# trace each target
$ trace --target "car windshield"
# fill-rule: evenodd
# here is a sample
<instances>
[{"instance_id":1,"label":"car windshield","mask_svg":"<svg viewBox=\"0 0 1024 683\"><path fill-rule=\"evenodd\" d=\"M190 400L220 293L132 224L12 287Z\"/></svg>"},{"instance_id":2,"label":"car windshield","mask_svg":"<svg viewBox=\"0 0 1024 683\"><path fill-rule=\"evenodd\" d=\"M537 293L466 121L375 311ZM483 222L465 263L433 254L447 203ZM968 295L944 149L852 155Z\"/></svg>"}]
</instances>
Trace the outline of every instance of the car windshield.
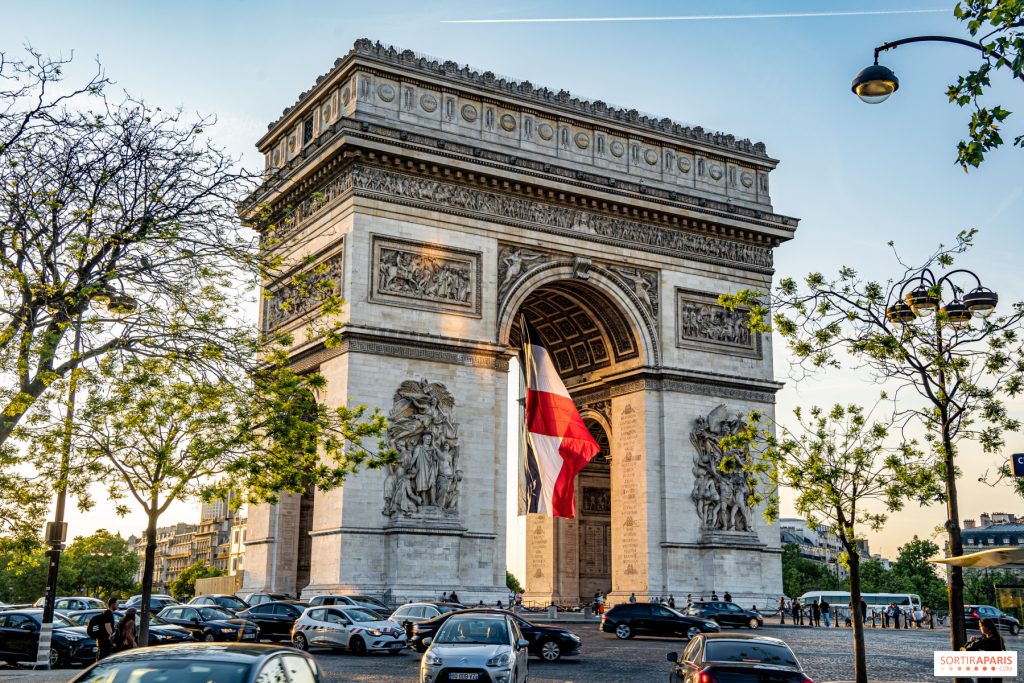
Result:
<instances>
[{"instance_id":1,"label":"car windshield","mask_svg":"<svg viewBox=\"0 0 1024 683\"><path fill-rule=\"evenodd\" d=\"M197 609L203 620L210 620L231 619L235 617L224 609L217 607L205 607Z\"/></svg>"},{"instance_id":2,"label":"car windshield","mask_svg":"<svg viewBox=\"0 0 1024 683\"><path fill-rule=\"evenodd\" d=\"M245 609L246 605L239 598L228 596L217 598L216 602L222 607L234 609Z\"/></svg>"},{"instance_id":3,"label":"car windshield","mask_svg":"<svg viewBox=\"0 0 1024 683\"><path fill-rule=\"evenodd\" d=\"M365 596L351 596L355 601L369 605L381 608L386 608L386 606L381 602L371 597Z\"/></svg>"},{"instance_id":4,"label":"car windshield","mask_svg":"<svg viewBox=\"0 0 1024 683\"><path fill-rule=\"evenodd\" d=\"M507 625L503 619L489 619L462 617L452 617L447 620L438 633L434 642L440 644L509 644Z\"/></svg>"},{"instance_id":5,"label":"car windshield","mask_svg":"<svg viewBox=\"0 0 1024 683\"><path fill-rule=\"evenodd\" d=\"M372 622L381 620L378 615L368 610L356 609L344 609L344 614L354 621L357 622Z\"/></svg>"},{"instance_id":6,"label":"car windshield","mask_svg":"<svg viewBox=\"0 0 1024 683\"><path fill-rule=\"evenodd\" d=\"M103 661L87 672L78 681L93 683L111 683L125 681L135 683L204 683L215 680L219 683L243 683L248 680L252 666L246 663L213 661L197 661L193 659L160 659L155 654L152 660L141 660L136 659Z\"/></svg>"},{"instance_id":7,"label":"car windshield","mask_svg":"<svg viewBox=\"0 0 1024 683\"><path fill-rule=\"evenodd\" d=\"M704 657L705 661L714 662L738 662L766 664L780 666L795 667L799 666L792 652L786 645L763 642L736 640L709 640L706 645Z\"/></svg>"},{"instance_id":8,"label":"car windshield","mask_svg":"<svg viewBox=\"0 0 1024 683\"><path fill-rule=\"evenodd\" d=\"M60 614L55 612L53 616L53 622L54 626L59 627L67 627L76 626L76 624L64 616Z\"/></svg>"}]
</instances>

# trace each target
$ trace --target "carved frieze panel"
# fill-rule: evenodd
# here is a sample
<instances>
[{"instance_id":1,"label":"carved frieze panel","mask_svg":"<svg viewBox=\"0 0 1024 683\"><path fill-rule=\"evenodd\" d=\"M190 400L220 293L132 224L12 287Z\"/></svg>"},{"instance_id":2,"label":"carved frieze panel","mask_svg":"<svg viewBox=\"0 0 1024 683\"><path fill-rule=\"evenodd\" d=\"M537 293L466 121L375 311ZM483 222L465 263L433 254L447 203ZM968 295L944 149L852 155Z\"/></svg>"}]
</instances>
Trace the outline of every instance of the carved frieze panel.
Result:
<instances>
[{"instance_id":1,"label":"carved frieze panel","mask_svg":"<svg viewBox=\"0 0 1024 683\"><path fill-rule=\"evenodd\" d=\"M509 245L501 245L499 249L498 264L499 300L503 298L510 287L534 268L550 260L550 255L519 246Z\"/></svg>"},{"instance_id":2,"label":"carved frieze panel","mask_svg":"<svg viewBox=\"0 0 1024 683\"><path fill-rule=\"evenodd\" d=\"M325 297L331 294L341 294L343 275L343 247L332 250L332 254L309 265L301 267L283 276L266 288L263 293L263 330L269 331L284 325L315 309L323 303Z\"/></svg>"},{"instance_id":3,"label":"carved frieze panel","mask_svg":"<svg viewBox=\"0 0 1024 683\"><path fill-rule=\"evenodd\" d=\"M694 487L691 495L704 531L730 531L751 532L755 528L752 513L748 501L753 488L744 469L749 453L745 451L735 449L726 451L721 446L721 439L735 434L745 427L745 420L741 414L730 415L724 404L717 406L707 417L699 416L689 437L697 453L693 467ZM728 456L731 460L732 467L725 471L721 467L723 460Z\"/></svg>"},{"instance_id":4,"label":"carved frieze panel","mask_svg":"<svg viewBox=\"0 0 1024 683\"><path fill-rule=\"evenodd\" d=\"M582 501L581 510L582 514L610 515L611 511L611 493L609 489L601 487L584 486L582 490Z\"/></svg>"},{"instance_id":5,"label":"carved frieze panel","mask_svg":"<svg viewBox=\"0 0 1024 683\"><path fill-rule=\"evenodd\" d=\"M481 313L481 254L438 245L374 236L371 257L372 287L370 301L377 303L437 310L478 317Z\"/></svg>"},{"instance_id":6,"label":"carved frieze panel","mask_svg":"<svg viewBox=\"0 0 1024 683\"><path fill-rule=\"evenodd\" d=\"M676 289L676 343L679 347L760 358L762 354L762 342L760 334L753 333L748 326L748 312L742 310L730 311L718 304L716 295L709 293Z\"/></svg>"},{"instance_id":7,"label":"carved frieze panel","mask_svg":"<svg viewBox=\"0 0 1024 683\"><path fill-rule=\"evenodd\" d=\"M634 267L611 266L610 268L616 275L622 279L628 289L632 291L643 306L656 318L659 310L659 277L657 272Z\"/></svg>"}]
</instances>

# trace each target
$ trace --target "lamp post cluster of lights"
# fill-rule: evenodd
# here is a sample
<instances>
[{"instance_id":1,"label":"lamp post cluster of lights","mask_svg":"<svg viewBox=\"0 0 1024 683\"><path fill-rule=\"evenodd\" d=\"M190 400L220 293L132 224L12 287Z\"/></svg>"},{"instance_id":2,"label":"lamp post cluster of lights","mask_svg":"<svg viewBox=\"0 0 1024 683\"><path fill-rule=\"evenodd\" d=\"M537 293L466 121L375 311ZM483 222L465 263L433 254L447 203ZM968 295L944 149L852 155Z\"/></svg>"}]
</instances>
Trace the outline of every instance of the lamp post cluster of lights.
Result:
<instances>
[{"instance_id":1,"label":"lamp post cluster of lights","mask_svg":"<svg viewBox=\"0 0 1024 683\"><path fill-rule=\"evenodd\" d=\"M886 308L886 317L891 322L905 325L921 318L928 318L936 313L944 319L945 324L957 329L969 327L973 317L986 318L993 313L998 302L998 295L982 285L977 275L971 271L964 269L953 270L937 279L930 269L924 269L920 275L903 283L898 300ZM950 281L950 277L959 273L967 274L975 280L976 287L965 293ZM941 301L941 295L945 284L950 284L954 298L946 304ZM906 291L908 287L913 287L910 291Z\"/></svg>"}]
</instances>

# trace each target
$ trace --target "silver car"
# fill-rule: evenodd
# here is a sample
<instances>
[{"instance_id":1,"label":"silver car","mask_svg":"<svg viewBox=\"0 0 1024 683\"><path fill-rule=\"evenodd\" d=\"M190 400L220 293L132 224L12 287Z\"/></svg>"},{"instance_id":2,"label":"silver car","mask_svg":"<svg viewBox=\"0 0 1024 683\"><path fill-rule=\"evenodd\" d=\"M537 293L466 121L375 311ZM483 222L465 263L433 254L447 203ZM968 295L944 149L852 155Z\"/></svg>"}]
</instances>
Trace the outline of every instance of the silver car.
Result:
<instances>
[{"instance_id":1,"label":"silver car","mask_svg":"<svg viewBox=\"0 0 1024 683\"><path fill-rule=\"evenodd\" d=\"M447 619L434 638L425 640L429 646L421 660L420 683L434 683L438 681L473 681L481 683L522 683L528 680L528 641L524 638L513 618L500 614L466 613L453 615Z\"/></svg>"}]
</instances>

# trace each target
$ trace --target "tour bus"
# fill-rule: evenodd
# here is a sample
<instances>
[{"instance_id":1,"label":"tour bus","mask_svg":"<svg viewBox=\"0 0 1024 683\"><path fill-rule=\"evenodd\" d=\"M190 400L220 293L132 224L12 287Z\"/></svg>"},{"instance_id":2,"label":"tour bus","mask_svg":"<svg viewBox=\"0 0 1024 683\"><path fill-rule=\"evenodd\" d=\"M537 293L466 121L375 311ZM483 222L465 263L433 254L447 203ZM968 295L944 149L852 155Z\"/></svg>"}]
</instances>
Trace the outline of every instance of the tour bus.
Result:
<instances>
[{"instance_id":1,"label":"tour bus","mask_svg":"<svg viewBox=\"0 0 1024 683\"><path fill-rule=\"evenodd\" d=\"M921 610L921 598L916 594L874 593L862 593L861 597L867 605L869 615L873 612L880 612L888 606L891 601L905 613L912 614ZM822 598L832 606L838 608L845 613L850 604L850 593L841 591L812 591L806 593L799 598L802 605L809 605L813 602L819 602Z\"/></svg>"}]
</instances>

